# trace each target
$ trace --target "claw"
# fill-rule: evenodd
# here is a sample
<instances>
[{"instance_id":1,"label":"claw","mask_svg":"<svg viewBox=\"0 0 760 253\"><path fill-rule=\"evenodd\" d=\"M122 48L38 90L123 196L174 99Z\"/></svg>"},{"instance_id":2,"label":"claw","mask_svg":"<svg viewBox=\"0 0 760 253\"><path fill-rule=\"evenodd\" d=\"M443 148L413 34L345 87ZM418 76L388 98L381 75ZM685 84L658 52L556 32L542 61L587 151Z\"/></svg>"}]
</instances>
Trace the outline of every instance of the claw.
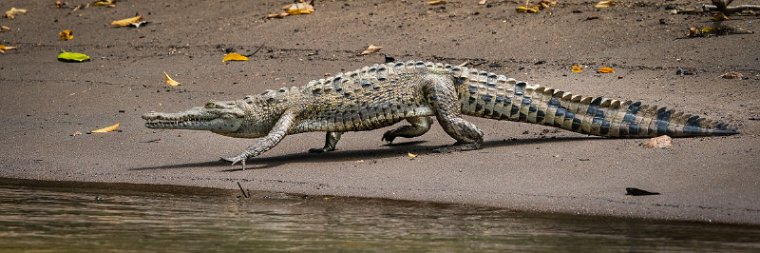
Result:
<instances>
[{"instance_id":1,"label":"claw","mask_svg":"<svg viewBox=\"0 0 760 253\"><path fill-rule=\"evenodd\" d=\"M237 156L235 157L227 158L223 157L221 158L223 161L230 162L232 166L233 166L239 162L240 162L242 166L242 170L245 170L245 166L246 158L240 157L241 156Z\"/></svg>"}]
</instances>

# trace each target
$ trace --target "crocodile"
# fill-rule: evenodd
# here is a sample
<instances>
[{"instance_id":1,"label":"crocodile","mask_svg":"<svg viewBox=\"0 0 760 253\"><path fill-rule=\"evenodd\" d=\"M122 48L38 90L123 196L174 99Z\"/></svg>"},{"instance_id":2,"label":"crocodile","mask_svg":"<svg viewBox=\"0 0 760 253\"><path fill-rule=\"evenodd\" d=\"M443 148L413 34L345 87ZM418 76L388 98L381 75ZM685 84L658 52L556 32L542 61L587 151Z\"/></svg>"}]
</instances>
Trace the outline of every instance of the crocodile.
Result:
<instances>
[{"instance_id":1,"label":"crocodile","mask_svg":"<svg viewBox=\"0 0 760 253\"><path fill-rule=\"evenodd\" d=\"M287 135L308 132L327 132L323 148L311 148L309 152L324 152L333 151L343 132L372 130L393 125L405 119L409 124L384 132L382 141L391 142L398 137L411 138L423 135L432 127L434 117L448 135L457 141L454 145L442 147L435 151L469 150L481 148L484 134L478 127L465 119L463 115L499 120L531 123L560 128L588 135L619 138L641 138L665 135L674 137L713 136L738 134L737 128L727 123L661 107L634 102L598 97L583 96L539 85L532 85L501 75L464 66L418 61L378 64L312 81L304 86L267 90L260 94L229 101L210 101L203 106L176 113L149 112L142 116L148 129L181 129L204 130L226 136L241 138L259 138L240 155L222 159L233 164L241 163L244 170L246 161L273 148Z\"/></svg>"}]
</instances>

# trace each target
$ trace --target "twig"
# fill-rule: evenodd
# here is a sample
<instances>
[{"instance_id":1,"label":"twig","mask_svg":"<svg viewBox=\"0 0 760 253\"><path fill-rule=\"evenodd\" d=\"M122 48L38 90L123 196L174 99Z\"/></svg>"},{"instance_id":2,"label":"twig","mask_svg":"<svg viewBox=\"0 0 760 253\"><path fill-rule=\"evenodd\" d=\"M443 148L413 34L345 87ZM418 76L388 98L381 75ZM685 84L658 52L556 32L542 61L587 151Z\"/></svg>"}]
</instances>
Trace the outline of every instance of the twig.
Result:
<instances>
[{"instance_id":1,"label":"twig","mask_svg":"<svg viewBox=\"0 0 760 253\"><path fill-rule=\"evenodd\" d=\"M263 43L257 47L253 52L247 55L244 56L249 57L250 57L257 53L258 52L264 47L265 43Z\"/></svg>"},{"instance_id":2,"label":"twig","mask_svg":"<svg viewBox=\"0 0 760 253\"><path fill-rule=\"evenodd\" d=\"M239 187L239 188L243 194L243 195L245 198L249 198L251 196L249 195L248 195L241 185L240 182L237 182L237 184Z\"/></svg>"}]
</instances>

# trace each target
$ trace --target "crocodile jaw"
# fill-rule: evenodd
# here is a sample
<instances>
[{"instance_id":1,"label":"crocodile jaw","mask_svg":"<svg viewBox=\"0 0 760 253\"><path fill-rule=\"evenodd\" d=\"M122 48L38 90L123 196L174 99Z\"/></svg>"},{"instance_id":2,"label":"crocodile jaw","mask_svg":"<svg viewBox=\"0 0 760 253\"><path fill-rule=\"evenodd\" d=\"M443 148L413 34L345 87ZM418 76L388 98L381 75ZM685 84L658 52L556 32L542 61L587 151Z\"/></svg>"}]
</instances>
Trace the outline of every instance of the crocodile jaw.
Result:
<instances>
[{"instance_id":1,"label":"crocodile jaw","mask_svg":"<svg viewBox=\"0 0 760 253\"><path fill-rule=\"evenodd\" d=\"M154 112L145 113L142 117L146 121L145 126L152 129L178 129L205 130L217 133L229 133L236 132L241 126L243 119L233 114L227 113L213 112L201 107L197 107L186 111L174 113Z\"/></svg>"}]
</instances>

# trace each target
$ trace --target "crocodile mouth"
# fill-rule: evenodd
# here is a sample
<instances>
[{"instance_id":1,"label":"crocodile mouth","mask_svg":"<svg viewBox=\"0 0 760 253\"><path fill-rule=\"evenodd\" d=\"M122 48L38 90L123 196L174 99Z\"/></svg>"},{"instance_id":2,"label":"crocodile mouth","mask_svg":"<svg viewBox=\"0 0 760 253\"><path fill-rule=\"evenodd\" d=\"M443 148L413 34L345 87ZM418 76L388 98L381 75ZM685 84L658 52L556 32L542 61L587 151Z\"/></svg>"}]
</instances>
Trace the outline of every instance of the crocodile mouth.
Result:
<instances>
[{"instance_id":1,"label":"crocodile mouth","mask_svg":"<svg viewBox=\"0 0 760 253\"><path fill-rule=\"evenodd\" d=\"M151 112L141 116L146 121L145 126L154 129L202 129L211 124L212 121L219 118L219 115L208 113L196 114L174 113L163 113Z\"/></svg>"}]
</instances>

